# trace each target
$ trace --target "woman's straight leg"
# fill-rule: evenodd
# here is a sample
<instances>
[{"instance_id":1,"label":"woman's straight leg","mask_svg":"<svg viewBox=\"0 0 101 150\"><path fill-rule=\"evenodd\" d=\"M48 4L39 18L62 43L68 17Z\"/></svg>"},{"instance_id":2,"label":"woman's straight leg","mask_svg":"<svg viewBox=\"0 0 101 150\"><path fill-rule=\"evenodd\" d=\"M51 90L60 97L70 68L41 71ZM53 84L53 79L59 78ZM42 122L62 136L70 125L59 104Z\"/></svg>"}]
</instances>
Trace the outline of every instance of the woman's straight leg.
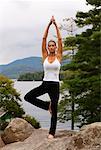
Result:
<instances>
[{"instance_id":1,"label":"woman's straight leg","mask_svg":"<svg viewBox=\"0 0 101 150\"><path fill-rule=\"evenodd\" d=\"M51 102L51 110L52 110L51 123L49 133L50 134L55 135L56 128L57 122L57 103L55 103Z\"/></svg>"},{"instance_id":2,"label":"woman's straight leg","mask_svg":"<svg viewBox=\"0 0 101 150\"><path fill-rule=\"evenodd\" d=\"M59 82L54 82L51 84L50 85L49 93L48 93L50 97L51 101L51 109L52 113L51 118L51 123L50 127L49 134L55 135L56 128L57 122L57 109L59 97Z\"/></svg>"}]
</instances>

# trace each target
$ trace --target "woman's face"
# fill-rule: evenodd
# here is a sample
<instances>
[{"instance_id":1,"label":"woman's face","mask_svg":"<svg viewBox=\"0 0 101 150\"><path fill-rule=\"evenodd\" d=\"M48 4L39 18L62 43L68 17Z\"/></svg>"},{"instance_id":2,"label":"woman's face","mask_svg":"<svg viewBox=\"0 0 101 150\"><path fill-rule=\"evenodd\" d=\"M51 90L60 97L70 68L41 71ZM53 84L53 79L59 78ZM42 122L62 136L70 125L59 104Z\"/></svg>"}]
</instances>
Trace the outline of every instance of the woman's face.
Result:
<instances>
[{"instance_id":1,"label":"woman's face","mask_svg":"<svg viewBox=\"0 0 101 150\"><path fill-rule=\"evenodd\" d=\"M48 49L50 53L52 53L56 51L56 47L57 48L55 43L51 41L48 43Z\"/></svg>"}]
</instances>

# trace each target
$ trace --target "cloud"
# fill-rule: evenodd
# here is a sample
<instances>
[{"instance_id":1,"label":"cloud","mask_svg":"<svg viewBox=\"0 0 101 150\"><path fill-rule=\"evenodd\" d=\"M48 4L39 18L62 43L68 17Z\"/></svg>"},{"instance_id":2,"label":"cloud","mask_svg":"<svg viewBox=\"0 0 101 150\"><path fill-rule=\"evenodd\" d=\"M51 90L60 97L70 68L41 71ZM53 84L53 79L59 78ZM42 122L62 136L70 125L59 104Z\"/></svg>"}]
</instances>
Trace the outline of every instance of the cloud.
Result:
<instances>
[{"instance_id":1,"label":"cloud","mask_svg":"<svg viewBox=\"0 0 101 150\"><path fill-rule=\"evenodd\" d=\"M37 56L41 56L41 47L42 37L46 27L52 15L54 15L58 24L62 22L63 18L70 17L75 17L77 11L79 10L84 11L89 9L90 8L85 5L85 0L35 0L0 0L0 64L5 63L11 62L11 61L22 57ZM52 38L55 33L55 28L54 30L52 26L49 33L49 37ZM62 32L62 35L64 35L64 32Z\"/></svg>"},{"instance_id":2,"label":"cloud","mask_svg":"<svg viewBox=\"0 0 101 150\"><path fill-rule=\"evenodd\" d=\"M12 0L11 3L16 5L18 8L23 9L29 9L32 3L32 1L30 0Z\"/></svg>"}]
</instances>

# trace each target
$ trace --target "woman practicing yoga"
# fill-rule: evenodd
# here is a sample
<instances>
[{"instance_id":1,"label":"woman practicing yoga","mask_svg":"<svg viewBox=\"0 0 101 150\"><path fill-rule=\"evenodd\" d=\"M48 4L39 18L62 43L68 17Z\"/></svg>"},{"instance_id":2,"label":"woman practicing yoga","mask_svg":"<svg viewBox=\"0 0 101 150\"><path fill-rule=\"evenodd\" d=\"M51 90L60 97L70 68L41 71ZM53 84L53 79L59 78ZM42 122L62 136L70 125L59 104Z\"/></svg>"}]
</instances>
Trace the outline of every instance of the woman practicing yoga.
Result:
<instances>
[{"instance_id":1,"label":"woman practicing yoga","mask_svg":"<svg viewBox=\"0 0 101 150\"><path fill-rule=\"evenodd\" d=\"M25 95L24 99L28 102L36 106L49 111L51 114L51 124L50 126L48 138L51 139L55 137L56 128L57 120L57 108L59 97L59 78L60 64L62 57L62 39L60 34L59 29L55 20L53 16L52 17L45 31L42 42L42 53L43 61L44 75L42 84L40 86L33 89ZM56 42L53 40L48 41L48 49L47 46L47 39L49 28L53 23L56 29L58 41L58 46L56 46ZM50 102L46 101L48 102L43 101L38 98L37 97L42 95L46 93L48 93L49 96L51 100Z\"/></svg>"}]
</instances>

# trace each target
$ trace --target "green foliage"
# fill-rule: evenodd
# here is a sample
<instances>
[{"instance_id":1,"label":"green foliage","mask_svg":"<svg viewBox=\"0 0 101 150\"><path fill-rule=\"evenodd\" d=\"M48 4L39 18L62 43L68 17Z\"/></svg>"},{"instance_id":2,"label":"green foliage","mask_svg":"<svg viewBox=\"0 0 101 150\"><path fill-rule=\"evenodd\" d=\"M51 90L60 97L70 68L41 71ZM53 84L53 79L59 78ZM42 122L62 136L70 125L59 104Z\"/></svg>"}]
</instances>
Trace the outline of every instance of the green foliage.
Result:
<instances>
[{"instance_id":1,"label":"green foliage","mask_svg":"<svg viewBox=\"0 0 101 150\"><path fill-rule=\"evenodd\" d=\"M58 120L63 123L66 121L71 120L71 110L70 103L71 105L70 101L71 103L69 95L68 96L67 94L63 96L62 99L59 104L58 109Z\"/></svg>"},{"instance_id":2,"label":"green foliage","mask_svg":"<svg viewBox=\"0 0 101 150\"><path fill-rule=\"evenodd\" d=\"M86 0L88 3L89 4L93 5L97 7L101 6L101 1L99 0Z\"/></svg>"},{"instance_id":3,"label":"green foliage","mask_svg":"<svg viewBox=\"0 0 101 150\"><path fill-rule=\"evenodd\" d=\"M0 130L4 130L8 125L10 123L4 120L1 121L0 119Z\"/></svg>"},{"instance_id":4,"label":"green foliage","mask_svg":"<svg viewBox=\"0 0 101 150\"><path fill-rule=\"evenodd\" d=\"M6 126L7 126L11 119L16 117L23 118L23 116L25 113L19 102L21 102L20 95L13 86L14 86L14 82L8 78L4 76L0 75L0 108L4 108L2 109L6 112L5 113L0 119L0 130L4 130ZM30 123L36 128L40 128L40 123L34 118L29 116L25 116L24 119Z\"/></svg>"},{"instance_id":5,"label":"green foliage","mask_svg":"<svg viewBox=\"0 0 101 150\"><path fill-rule=\"evenodd\" d=\"M64 41L65 46L68 47L66 46L72 47L76 46L76 40L75 36L68 36L70 37L66 37L66 39Z\"/></svg>"},{"instance_id":6,"label":"green foliage","mask_svg":"<svg viewBox=\"0 0 101 150\"><path fill-rule=\"evenodd\" d=\"M100 30L101 23L100 22L101 15L100 11L101 13L101 8L97 7L99 8L95 7L94 9L90 10L88 11L90 12L84 12L86 13L82 12L78 12L76 15L76 18L78 19L75 20L78 26L81 27L85 26L86 25L91 25L93 30L96 30L94 31L99 30Z\"/></svg>"},{"instance_id":7,"label":"green foliage","mask_svg":"<svg viewBox=\"0 0 101 150\"><path fill-rule=\"evenodd\" d=\"M42 80L43 74L43 72L37 72L33 73L29 73L21 74L18 79L18 81L34 81L32 80L37 81L38 81Z\"/></svg>"},{"instance_id":8,"label":"green foliage","mask_svg":"<svg viewBox=\"0 0 101 150\"><path fill-rule=\"evenodd\" d=\"M63 71L64 72L68 74L67 77L65 74L64 78L63 89L64 91L69 90L70 98L71 99L69 99L65 97L64 105L63 106L63 101L61 105L60 103L61 110L60 108L61 115L61 119L67 120L66 114L68 117L68 107L72 103L68 102L73 99L75 103L75 108L74 117L75 115L79 118L80 122L80 126L94 122L96 122L101 121L101 111L100 90L100 69L101 67L100 62L101 58L100 53L100 39L101 35L100 28L100 20L101 16L100 9L100 1L90 0L86 1L90 4L95 5L95 7L85 13L83 12L78 12L76 16L77 18L76 22L78 26L82 27L87 25L91 25L91 29L88 29L75 37L78 50L74 57L73 58L71 63L67 64L62 67ZM68 39L66 44L66 42L65 41L66 48L68 45ZM62 118L64 114L65 118Z\"/></svg>"},{"instance_id":9,"label":"green foliage","mask_svg":"<svg viewBox=\"0 0 101 150\"><path fill-rule=\"evenodd\" d=\"M34 118L28 115L27 115L24 117L22 118L24 119L28 122L36 129L40 128L41 127L39 122Z\"/></svg>"},{"instance_id":10,"label":"green foliage","mask_svg":"<svg viewBox=\"0 0 101 150\"><path fill-rule=\"evenodd\" d=\"M20 94L16 91L17 90L13 88L14 84L13 81L4 76L0 75L0 109L1 107L5 110L3 111L7 111L9 115L10 113L12 116L13 117L20 117L25 113L23 109L18 102L19 102L21 101L20 96Z\"/></svg>"},{"instance_id":11,"label":"green foliage","mask_svg":"<svg viewBox=\"0 0 101 150\"><path fill-rule=\"evenodd\" d=\"M20 101L21 103L20 95L13 86L14 86L14 85L13 81L6 77L2 75L0 75L0 108L1 108L5 111L5 115L0 118L0 128L1 130L5 129L6 125L7 126L11 118L18 117L22 117L23 113L24 115L25 113L23 109L19 103ZM8 119L9 121L7 121Z\"/></svg>"}]
</instances>

